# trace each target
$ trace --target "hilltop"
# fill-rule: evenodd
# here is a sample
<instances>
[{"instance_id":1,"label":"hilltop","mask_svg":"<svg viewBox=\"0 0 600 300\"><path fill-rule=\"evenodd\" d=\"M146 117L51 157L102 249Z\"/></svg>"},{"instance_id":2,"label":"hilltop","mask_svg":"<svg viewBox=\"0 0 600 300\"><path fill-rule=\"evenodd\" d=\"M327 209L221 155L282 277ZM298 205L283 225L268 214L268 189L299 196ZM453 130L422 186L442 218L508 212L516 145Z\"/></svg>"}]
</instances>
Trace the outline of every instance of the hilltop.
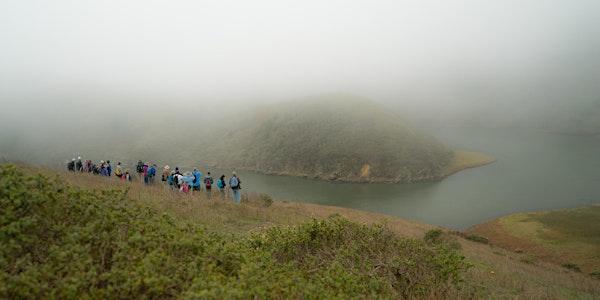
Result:
<instances>
[{"instance_id":1,"label":"hilltop","mask_svg":"<svg viewBox=\"0 0 600 300\"><path fill-rule=\"evenodd\" d=\"M2 252L10 256L3 258L0 291L3 296L50 295L60 298L79 297L97 298L130 297L188 298L199 297L211 299L226 297L271 299L304 297L359 298L516 299L597 299L600 295L598 281L587 275L533 258L532 253L508 250L487 244L487 238L453 232L426 224L389 216L342 208L290 202L270 198L267 194L253 195L244 194L242 205L234 205L231 201L209 200L202 195L186 196L160 187L147 187L138 182L127 183L110 178L20 166L16 169L2 165L2 217Z\"/></svg>"},{"instance_id":2,"label":"hilltop","mask_svg":"<svg viewBox=\"0 0 600 300\"><path fill-rule=\"evenodd\" d=\"M224 168L235 167L270 174L300 176L319 179L358 182L388 182L401 183L439 180L445 176L444 168L450 165L454 152L446 148L437 140L404 121L378 104L368 99L349 95L326 95L305 98L266 107L250 115L236 127L232 128L221 134L221 138L212 145L207 157L213 166Z\"/></svg>"}]
</instances>

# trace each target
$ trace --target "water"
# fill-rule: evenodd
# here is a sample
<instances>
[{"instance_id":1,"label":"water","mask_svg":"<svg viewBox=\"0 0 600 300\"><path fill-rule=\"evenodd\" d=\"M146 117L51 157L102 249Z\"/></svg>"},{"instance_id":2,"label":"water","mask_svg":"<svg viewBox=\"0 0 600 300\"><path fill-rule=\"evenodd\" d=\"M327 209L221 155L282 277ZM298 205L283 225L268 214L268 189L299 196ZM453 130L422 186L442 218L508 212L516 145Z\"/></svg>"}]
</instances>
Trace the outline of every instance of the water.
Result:
<instances>
[{"instance_id":1,"label":"water","mask_svg":"<svg viewBox=\"0 0 600 300\"><path fill-rule=\"evenodd\" d=\"M368 184L334 183L298 178L256 174L251 172L238 172L243 181L243 192L267 193L276 199L345 207L395 216L453 229L461 230L473 225L508 214L581 206L600 202L600 138L562 135L530 131L481 129L457 129L447 128L430 132L449 147L481 152L495 156L499 160L492 164L459 172L439 182L410 184ZM213 176L223 174L229 178L230 172L213 172Z\"/></svg>"}]
</instances>

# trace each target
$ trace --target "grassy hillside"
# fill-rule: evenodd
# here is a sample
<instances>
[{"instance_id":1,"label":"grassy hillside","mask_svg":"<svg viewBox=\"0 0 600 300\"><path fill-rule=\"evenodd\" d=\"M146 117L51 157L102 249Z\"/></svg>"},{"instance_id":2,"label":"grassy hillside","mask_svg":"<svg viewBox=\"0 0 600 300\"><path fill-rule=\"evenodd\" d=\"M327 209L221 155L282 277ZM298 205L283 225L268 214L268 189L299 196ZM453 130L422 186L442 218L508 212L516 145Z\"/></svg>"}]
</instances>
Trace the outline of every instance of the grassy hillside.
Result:
<instances>
[{"instance_id":1,"label":"grassy hillside","mask_svg":"<svg viewBox=\"0 0 600 300\"><path fill-rule=\"evenodd\" d=\"M491 241L506 248L525 252L548 261L586 273L595 272L596 276L600 276L600 204L585 207L530 213L524 213L511 215L469 228L469 232L495 237Z\"/></svg>"},{"instance_id":2,"label":"grassy hillside","mask_svg":"<svg viewBox=\"0 0 600 300\"><path fill-rule=\"evenodd\" d=\"M597 299L600 295L598 280L567 268L532 259L530 254L519 253L461 238L429 225L388 216L341 208L273 200L267 195L243 195L242 205L234 205L232 201L208 200L202 195L181 195L159 186L147 187L137 182L126 183L109 178L19 166L19 170L2 165L0 180L1 188L0 251L0 294L2 298L201 298L205 299L228 298L278 299L283 298L372 298L387 299L410 298L463 299Z\"/></svg>"},{"instance_id":3,"label":"grassy hillside","mask_svg":"<svg viewBox=\"0 0 600 300\"><path fill-rule=\"evenodd\" d=\"M217 167L237 167L268 173L309 177L317 179L368 182L374 181L397 182L414 182L440 179L444 175L442 169L449 164L453 153L436 140L399 119L397 115L389 113L372 101L360 97L341 95L331 95L300 99L270 107L251 117L244 123L225 134L212 153L219 153L210 157Z\"/></svg>"}]
</instances>

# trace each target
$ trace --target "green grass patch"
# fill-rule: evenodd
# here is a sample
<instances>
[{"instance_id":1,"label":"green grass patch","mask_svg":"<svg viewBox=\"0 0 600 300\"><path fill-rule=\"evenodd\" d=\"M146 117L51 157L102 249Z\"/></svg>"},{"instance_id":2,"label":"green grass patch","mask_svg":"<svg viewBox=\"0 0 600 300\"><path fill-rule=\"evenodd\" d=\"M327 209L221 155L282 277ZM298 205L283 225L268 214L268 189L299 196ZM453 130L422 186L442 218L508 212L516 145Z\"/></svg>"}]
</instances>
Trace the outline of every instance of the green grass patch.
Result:
<instances>
[{"instance_id":1,"label":"green grass patch","mask_svg":"<svg viewBox=\"0 0 600 300\"><path fill-rule=\"evenodd\" d=\"M545 254L551 256L554 260L563 264L573 264L580 266L582 270L597 270L600 266L600 204L582 207L534 213L526 213L507 216L500 219L500 224L512 235L544 248Z\"/></svg>"}]
</instances>

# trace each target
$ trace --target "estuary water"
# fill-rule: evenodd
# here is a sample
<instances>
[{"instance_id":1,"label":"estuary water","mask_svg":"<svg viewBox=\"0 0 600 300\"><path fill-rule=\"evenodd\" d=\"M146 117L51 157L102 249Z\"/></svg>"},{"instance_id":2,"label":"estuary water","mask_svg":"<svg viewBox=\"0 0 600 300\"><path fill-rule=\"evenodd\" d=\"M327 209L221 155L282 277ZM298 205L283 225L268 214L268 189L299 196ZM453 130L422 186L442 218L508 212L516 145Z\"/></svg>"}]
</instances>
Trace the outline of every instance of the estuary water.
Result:
<instances>
[{"instance_id":1,"label":"estuary water","mask_svg":"<svg viewBox=\"0 0 600 300\"><path fill-rule=\"evenodd\" d=\"M267 193L275 199L345 207L395 216L458 230L508 214L582 206L600 202L600 137L578 136L555 134L545 132L501 129L480 129L447 128L428 131L450 148L481 152L497 157L496 163L461 171L439 182L408 184L365 184L326 182L309 179L256 174L251 172L238 171L243 183L243 192L258 193ZM228 179L232 173L214 170L213 177L224 173Z\"/></svg>"}]
</instances>

